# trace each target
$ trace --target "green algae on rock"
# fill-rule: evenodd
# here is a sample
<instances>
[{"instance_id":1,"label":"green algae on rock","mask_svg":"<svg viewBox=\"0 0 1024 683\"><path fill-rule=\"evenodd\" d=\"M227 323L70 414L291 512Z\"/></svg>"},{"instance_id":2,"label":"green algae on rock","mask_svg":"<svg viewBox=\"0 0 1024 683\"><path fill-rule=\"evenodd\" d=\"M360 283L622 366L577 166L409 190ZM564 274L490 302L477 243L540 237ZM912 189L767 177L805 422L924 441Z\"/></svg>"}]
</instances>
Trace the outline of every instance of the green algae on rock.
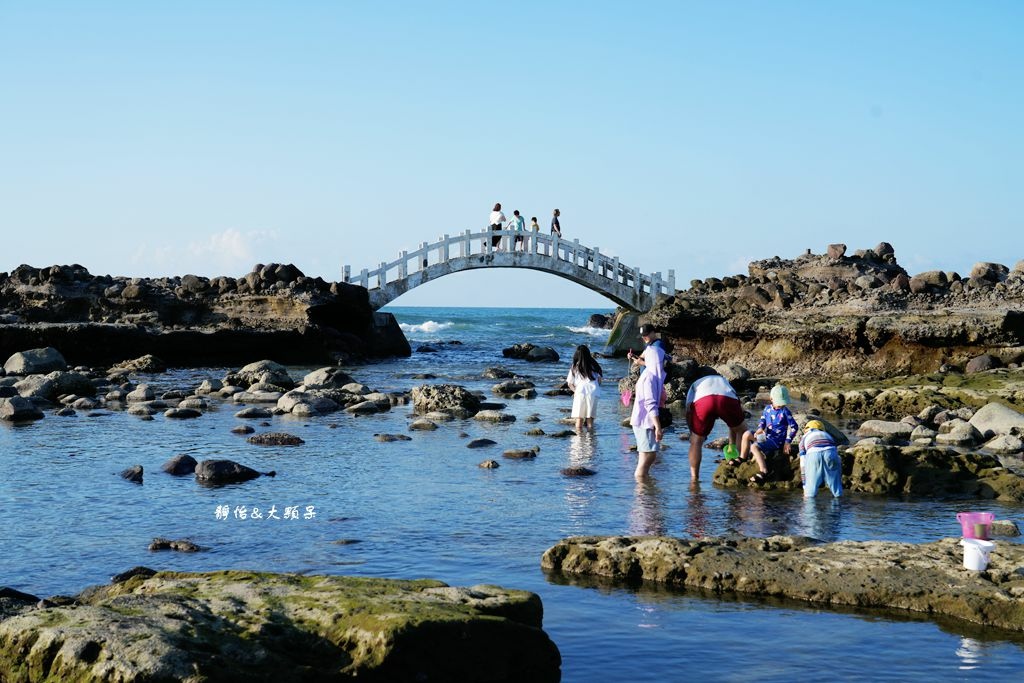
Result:
<instances>
[{"instance_id":1,"label":"green algae on rock","mask_svg":"<svg viewBox=\"0 0 1024 683\"><path fill-rule=\"evenodd\" d=\"M239 680L415 680L558 681L560 653L541 628L543 607L535 594L492 586L454 587L433 580L401 580L225 571L209 573L161 572L151 576L134 576L120 583L88 589L78 596L76 605L27 610L0 622L0 680L16 683L32 681Z\"/></svg>"},{"instance_id":2,"label":"green algae on rock","mask_svg":"<svg viewBox=\"0 0 1024 683\"><path fill-rule=\"evenodd\" d=\"M963 496L1013 502L1024 502L1024 478L1004 467L995 456L977 453L962 453L950 448L916 446L858 445L838 448L842 462L844 491L884 495L907 494L917 496ZM793 447L791 457L778 452L768 458L768 466L773 475L771 482L755 485L759 488L797 490L802 488L796 451ZM743 488L753 486L748 480L759 470L753 461L730 465L723 461L714 472L713 483L726 488Z\"/></svg>"},{"instance_id":3,"label":"green algae on rock","mask_svg":"<svg viewBox=\"0 0 1024 683\"><path fill-rule=\"evenodd\" d=\"M702 589L716 593L790 598L820 605L845 605L866 608L884 608L947 616L987 626L1024 632L1024 545L998 542L986 571L979 572L963 569L959 539L942 539L932 543L916 544L887 541L842 542L823 544L806 537L775 536L763 539L742 537L691 539L664 537L591 537L566 538L545 552L540 565L546 570L571 575L599 576L623 581L648 580L682 588Z\"/></svg>"}]
</instances>

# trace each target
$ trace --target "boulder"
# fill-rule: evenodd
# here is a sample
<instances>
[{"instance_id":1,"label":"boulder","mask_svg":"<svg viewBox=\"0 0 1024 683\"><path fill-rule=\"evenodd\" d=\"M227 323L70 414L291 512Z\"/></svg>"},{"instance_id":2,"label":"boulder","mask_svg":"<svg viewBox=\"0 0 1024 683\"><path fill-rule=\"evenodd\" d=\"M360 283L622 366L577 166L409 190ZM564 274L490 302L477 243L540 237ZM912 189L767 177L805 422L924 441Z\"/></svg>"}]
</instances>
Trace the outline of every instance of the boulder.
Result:
<instances>
[{"instance_id":1,"label":"boulder","mask_svg":"<svg viewBox=\"0 0 1024 683\"><path fill-rule=\"evenodd\" d=\"M274 446L295 446L305 444L304 440L297 436L285 433L271 432L261 434L249 437L247 441L252 444Z\"/></svg>"},{"instance_id":2,"label":"boulder","mask_svg":"<svg viewBox=\"0 0 1024 683\"><path fill-rule=\"evenodd\" d=\"M148 551L156 551L171 550L181 552L198 552L206 549L186 539L178 540L172 540L157 537L153 540L148 547Z\"/></svg>"},{"instance_id":3,"label":"boulder","mask_svg":"<svg viewBox=\"0 0 1024 683\"><path fill-rule=\"evenodd\" d=\"M20 375L43 374L60 370L67 370L67 364L60 352L51 347L44 347L15 353L9 357L3 366L6 374Z\"/></svg>"},{"instance_id":4,"label":"boulder","mask_svg":"<svg viewBox=\"0 0 1024 683\"><path fill-rule=\"evenodd\" d=\"M265 407L251 406L234 413L234 417L242 419L267 419L272 417L272 412Z\"/></svg>"},{"instance_id":5,"label":"boulder","mask_svg":"<svg viewBox=\"0 0 1024 683\"><path fill-rule=\"evenodd\" d=\"M164 414L165 418L172 419L190 419L197 418L202 416L202 412L198 410L190 408L172 408L165 411Z\"/></svg>"},{"instance_id":6,"label":"boulder","mask_svg":"<svg viewBox=\"0 0 1024 683\"><path fill-rule=\"evenodd\" d=\"M512 422L516 421L516 416L499 410L481 410L474 415L473 419L480 421L495 422Z\"/></svg>"},{"instance_id":7,"label":"boulder","mask_svg":"<svg viewBox=\"0 0 1024 683\"><path fill-rule=\"evenodd\" d=\"M972 374L1002 367L1002 363L997 357L990 354L982 354L971 359L965 367L965 374Z\"/></svg>"},{"instance_id":8,"label":"boulder","mask_svg":"<svg viewBox=\"0 0 1024 683\"><path fill-rule=\"evenodd\" d=\"M485 438L478 438L472 440L467 443L466 447L472 449L486 447L496 445L496 442L493 440Z\"/></svg>"},{"instance_id":9,"label":"boulder","mask_svg":"<svg viewBox=\"0 0 1024 683\"><path fill-rule=\"evenodd\" d=\"M410 436L399 434L390 434L382 433L380 434L374 434L375 441L376 440L383 443L387 443L399 441L412 441Z\"/></svg>"},{"instance_id":10,"label":"boulder","mask_svg":"<svg viewBox=\"0 0 1024 683\"><path fill-rule=\"evenodd\" d=\"M204 573L149 572L111 585L96 587L79 595L73 605L36 608L0 622L0 679L14 681L40 680L61 681L326 681L349 680L402 681L532 681L550 683L560 679L560 654L542 628L543 605L535 594L487 585L455 588L434 580L399 580L253 572L236 570ZM39 672L38 663L46 661L46 674L30 675L25 672Z\"/></svg>"},{"instance_id":11,"label":"boulder","mask_svg":"<svg viewBox=\"0 0 1024 683\"><path fill-rule=\"evenodd\" d=\"M1003 404L993 402L985 405L976 411L974 415L969 418L970 423L979 431L984 438L989 438L996 435L1008 435L1015 431L1024 435L1024 414Z\"/></svg>"},{"instance_id":12,"label":"boulder","mask_svg":"<svg viewBox=\"0 0 1024 683\"><path fill-rule=\"evenodd\" d=\"M460 418L472 417L480 410L480 399L464 387L457 385L442 384L438 385L422 385L411 390L414 413L442 412Z\"/></svg>"},{"instance_id":13,"label":"boulder","mask_svg":"<svg viewBox=\"0 0 1024 683\"><path fill-rule=\"evenodd\" d=\"M969 276L971 279L982 280L994 283L1001 282L1005 280L1010 272L1008 267L997 263L979 262L973 266Z\"/></svg>"},{"instance_id":14,"label":"boulder","mask_svg":"<svg viewBox=\"0 0 1024 683\"><path fill-rule=\"evenodd\" d=\"M508 379L515 378L516 374L503 368L497 367L491 367L486 369L482 374L482 377L486 379Z\"/></svg>"},{"instance_id":15,"label":"boulder","mask_svg":"<svg viewBox=\"0 0 1024 683\"><path fill-rule=\"evenodd\" d=\"M133 483L142 484L144 471L142 465L135 465L120 472L120 477Z\"/></svg>"},{"instance_id":16,"label":"boulder","mask_svg":"<svg viewBox=\"0 0 1024 683\"><path fill-rule=\"evenodd\" d=\"M826 254L828 259L833 260L839 260L844 256L847 250L847 245L840 243L828 245Z\"/></svg>"},{"instance_id":17,"label":"boulder","mask_svg":"<svg viewBox=\"0 0 1024 683\"><path fill-rule=\"evenodd\" d=\"M20 396L27 399L36 399L53 400L56 396L56 391L52 380L45 376L39 375L31 375L15 383L14 387Z\"/></svg>"},{"instance_id":18,"label":"boulder","mask_svg":"<svg viewBox=\"0 0 1024 683\"><path fill-rule=\"evenodd\" d=\"M248 425L240 425L235 427L230 430L233 433L243 435L248 434L252 434L255 430L252 426Z\"/></svg>"},{"instance_id":19,"label":"boulder","mask_svg":"<svg viewBox=\"0 0 1024 683\"><path fill-rule=\"evenodd\" d=\"M139 403L129 407L126 412L131 415L145 417L153 416L158 410L148 403Z\"/></svg>"},{"instance_id":20,"label":"boulder","mask_svg":"<svg viewBox=\"0 0 1024 683\"><path fill-rule=\"evenodd\" d=\"M222 381L218 379L207 379L202 382L195 392L198 395L206 395L219 392L225 387Z\"/></svg>"},{"instance_id":21,"label":"boulder","mask_svg":"<svg viewBox=\"0 0 1024 683\"><path fill-rule=\"evenodd\" d=\"M155 393L148 384L139 384L136 388L128 393L125 398L127 402L140 402L151 401L155 399Z\"/></svg>"},{"instance_id":22,"label":"boulder","mask_svg":"<svg viewBox=\"0 0 1024 683\"><path fill-rule=\"evenodd\" d=\"M1024 452L1024 440L1016 436L1005 434L994 437L985 443L982 448L999 455L1007 455L1016 454Z\"/></svg>"},{"instance_id":23,"label":"boulder","mask_svg":"<svg viewBox=\"0 0 1024 683\"><path fill-rule=\"evenodd\" d=\"M53 390L57 396L68 394L76 394L80 396L93 396L96 392L96 386L92 379L79 372L59 371L55 371L46 375L46 378L50 380L53 384Z\"/></svg>"},{"instance_id":24,"label":"boulder","mask_svg":"<svg viewBox=\"0 0 1024 683\"><path fill-rule=\"evenodd\" d=\"M190 409L200 411L204 411L209 409L209 404L205 399L195 396L191 396L182 399L178 404L176 408L183 409Z\"/></svg>"},{"instance_id":25,"label":"boulder","mask_svg":"<svg viewBox=\"0 0 1024 683\"><path fill-rule=\"evenodd\" d=\"M913 429L910 425L900 422L891 422L879 420L865 420L857 430L857 436L862 437L877 437L887 440L908 440L911 436Z\"/></svg>"},{"instance_id":26,"label":"boulder","mask_svg":"<svg viewBox=\"0 0 1024 683\"><path fill-rule=\"evenodd\" d=\"M723 377L731 383L734 387L742 385L749 380L751 375L749 370L743 366L735 362L730 362L720 365L714 367L715 372Z\"/></svg>"},{"instance_id":27,"label":"boulder","mask_svg":"<svg viewBox=\"0 0 1024 683\"><path fill-rule=\"evenodd\" d=\"M486 469L495 469L500 467L500 465L496 460L491 459L481 462L478 467Z\"/></svg>"},{"instance_id":28,"label":"boulder","mask_svg":"<svg viewBox=\"0 0 1024 683\"><path fill-rule=\"evenodd\" d=\"M345 408L345 412L356 415L364 415L375 414L381 411L377 403L367 400Z\"/></svg>"},{"instance_id":29,"label":"boulder","mask_svg":"<svg viewBox=\"0 0 1024 683\"><path fill-rule=\"evenodd\" d=\"M195 469L195 477L198 482L209 485L220 485L243 482L259 477L260 472L230 460L222 459L205 460L198 463Z\"/></svg>"},{"instance_id":30,"label":"boulder","mask_svg":"<svg viewBox=\"0 0 1024 683\"><path fill-rule=\"evenodd\" d=\"M193 474L198 463L193 457L187 454L179 454L171 458L162 465L162 471L172 475L179 476Z\"/></svg>"},{"instance_id":31,"label":"boulder","mask_svg":"<svg viewBox=\"0 0 1024 683\"><path fill-rule=\"evenodd\" d=\"M936 444L965 447L974 446L982 440L981 434L968 422L958 419L946 422L942 425L937 436L935 438Z\"/></svg>"},{"instance_id":32,"label":"boulder","mask_svg":"<svg viewBox=\"0 0 1024 683\"><path fill-rule=\"evenodd\" d=\"M497 384L492 387L492 392L500 396L511 396L516 394L521 391L535 388L534 383L526 380L518 379L520 380L513 379L507 380Z\"/></svg>"},{"instance_id":33,"label":"boulder","mask_svg":"<svg viewBox=\"0 0 1024 683\"><path fill-rule=\"evenodd\" d=\"M339 389L354 382L353 378L337 367L324 367L309 373L303 377L302 386L307 390L314 389Z\"/></svg>"},{"instance_id":34,"label":"boulder","mask_svg":"<svg viewBox=\"0 0 1024 683\"><path fill-rule=\"evenodd\" d=\"M547 347L541 347L528 343L516 344L511 347L503 349L502 355L507 358L523 359L532 362L555 362L559 361L559 356L553 348Z\"/></svg>"},{"instance_id":35,"label":"boulder","mask_svg":"<svg viewBox=\"0 0 1024 683\"><path fill-rule=\"evenodd\" d=\"M407 429L415 431L430 431L438 429L437 423L424 417L414 420Z\"/></svg>"},{"instance_id":36,"label":"boulder","mask_svg":"<svg viewBox=\"0 0 1024 683\"><path fill-rule=\"evenodd\" d=\"M529 449L511 449L503 451L503 457L511 459L530 459L534 458L538 455L540 450L539 446L535 446Z\"/></svg>"},{"instance_id":37,"label":"boulder","mask_svg":"<svg viewBox=\"0 0 1024 683\"><path fill-rule=\"evenodd\" d=\"M158 373L165 372L167 368L166 364L162 360L151 354L146 355L130 360L123 361L109 368L112 372L116 371L142 373Z\"/></svg>"},{"instance_id":38,"label":"boulder","mask_svg":"<svg viewBox=\"0 0 1024 683\"><path fill-rule=\"evenodd\" d=\"M1024 544L1000 543L986 572L971 572L963 568L963 550L957 537L920 545L890 541L846 541L824 544L807 537L773 536L766 538L741 537L688 539L664 537L607 537L581 536L563 540L545 552L540 563L545 570L567 575L602 577L606 580L659 582L677 587L737 596L784 597L809 602L819 609L841 606L901 609L924 615L952 617L966 622L1018 632L1024 631L1024 599L1018 567L1024 565ZM908 567L912 567L912 579L908 579Z\"/></svg>"},{"instance_id":39,"label":"boulder","mask_svg":"<svg viewBox=\"0 0 1024 683\"><path fill-rule=\"evenodd\" d=\"M224 384L237 385L248 387L259 382L274 384L288 390L295 386L285 366L270 360L262 360L246 365L237 371L228 374Z\"/></svg>"},{"instance_id":40,"label":"boulder","mask_svg":"<svg viewBox=\"0 0 1024 683\"><path fill-rule=\"evenodd\" d=\"M236 403L240 404L251 403L277 403L280 398L284 395L282 392L266 391L242 391L232 395L231 400Z\"/></svg>"},{"instance_id":41,"label":"boulder","mask_svg":"<svg viewBox=\"0 0 1024 683\"><path fill-rule=\"evenodd\" d=\"M28 421L42 419L45 415L29 400L20 396L0 398L0 420L12 422Z\"/></svg>"}]
</instances>

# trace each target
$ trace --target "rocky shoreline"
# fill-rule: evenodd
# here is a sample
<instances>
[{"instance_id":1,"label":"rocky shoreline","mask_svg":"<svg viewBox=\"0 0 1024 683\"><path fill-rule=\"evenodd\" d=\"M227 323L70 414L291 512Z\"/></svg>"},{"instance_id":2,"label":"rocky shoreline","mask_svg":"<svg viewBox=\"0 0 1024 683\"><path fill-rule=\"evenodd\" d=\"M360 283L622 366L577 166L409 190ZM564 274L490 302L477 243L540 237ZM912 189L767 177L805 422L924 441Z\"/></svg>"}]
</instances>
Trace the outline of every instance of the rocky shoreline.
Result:
<instances>
[{"instance_id":1,"label":"rocky shoreline","mask_svg":"<svg viewBox=\"0 0 1024 683\"><path fill-rule=\"evenodd\" d=\"M968 362L982 354L990 356L989 367L1019 366L1024 356L1024 260L1011 267L995 263L976 263L968 276L934 270L912 276L897 263L893 246L885 243L847 256L845 245L829 245L826 254L805 253L793 259L773 258L750 263L747 274L693 281L689 289L661 300L645 318L664 330L664 337L678 353L710 366L735 361L761 376L797 376L856 379L937 372L941 370L968 370ZM614 350L622 354L634 339L635 316L620 314L612 337Z\"/></svg>"},{"instance_id":2,"label":"rocky shoreline","mask_svg":"<svg viewBox=\"0 0 1024 683\"><path fill-rule=\"evenodd\" d=\"M287 264L259 264L243 278L186 276L157 278L97 277L78 265L38 268L22 265L10 273L0 273L0 357L29 348L53 346L61 351L72 364L110 364L151 353L174 367L232 364L270 356L282 362L334 362L371 357L408 356L411 348L392 315L372 311L365 288L306 276L297 267Z\"/></svg>"},{"instance_id":3,"label":"rocky shoreline","mask_svg":"<svg viewBox=\"0 0 1024 683\"><path fill-rule=\"evenodd\" d=\"M541 565L546 571L565 575L606 577L620 582L651 581L682 589L699 589L718 594L789 598L819 606L848 606L907 611L934 616L943 616L1016 632L1024 631L1024 545L1000 542L993 551L987 571L964 570L959 539L942 539L932 543L918 544L878 541L824 543L798 536L776 536L760 539L739 536L697 539L658 537L591 536L567 538L544 552Z\"/></svg>"}]
</instances>

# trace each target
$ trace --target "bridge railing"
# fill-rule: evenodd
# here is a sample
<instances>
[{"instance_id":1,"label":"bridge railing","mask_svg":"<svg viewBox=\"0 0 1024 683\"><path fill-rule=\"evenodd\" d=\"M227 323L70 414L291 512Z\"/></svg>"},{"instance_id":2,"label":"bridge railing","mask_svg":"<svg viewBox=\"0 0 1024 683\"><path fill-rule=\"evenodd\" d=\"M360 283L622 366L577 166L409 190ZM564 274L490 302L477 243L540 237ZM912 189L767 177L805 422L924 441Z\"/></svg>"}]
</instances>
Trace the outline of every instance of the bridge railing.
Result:
<instances>
[{"instance_id":1,"label":"bridge railing","mask_svg":"<svg viewBox=\"0 0 1024 683\"><path fill-rule=\"evenodd\" d=\"M453 236L447 234L440 236L436 242L423 242L415 251L401 251L395 261L381 263L375 270L364 269L353 278L350 266L343 267L343 281L361 286L369 290L382 288L388 283L403 280L413 274L438 264L446 263L455 259L498 253L523 253L557 260L594 273L640 294L653 295L675 292L675 270L669 270L667 279L659 272L644 274L637 269L621 264L618 257L610 257L600 252L599 248L591 248L580 244L578 238L572 241L534 231L484 230L477 232L467 230L463 233ZM516 237L523 239L516 245Z\"/></svg>"}]
</instances>

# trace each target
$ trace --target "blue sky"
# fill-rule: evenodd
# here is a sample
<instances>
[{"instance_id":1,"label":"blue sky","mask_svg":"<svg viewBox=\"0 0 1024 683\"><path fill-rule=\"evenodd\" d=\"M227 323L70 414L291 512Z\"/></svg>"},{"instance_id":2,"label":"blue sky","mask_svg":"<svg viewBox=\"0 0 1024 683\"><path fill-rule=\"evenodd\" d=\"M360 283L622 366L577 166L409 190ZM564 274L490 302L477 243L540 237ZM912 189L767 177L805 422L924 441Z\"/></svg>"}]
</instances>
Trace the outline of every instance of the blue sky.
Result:
<instances>
[{"instance_id":1,"label":"blue sky","mask_svg":"<svg viewBox=\"0 0 1024 683\"><path fill-rule=\"evenodd\" d=\"M649 272L674 268L679 281L745 271L749 260L823 250L829 242L845 242L853 250L888 240L910 273L936 268L965 272L979 259L1013 264L1024 257L1024 42L1024 2L418 2L0 2L0 269L78 262L96 273L242 275L256 262L293 262L307 273L338 280L342 264L368 268L442 234L484 227L494 201L547 222L553 207L561 208L563 233ZM477 271L445 277L401 297L397 305L545 305L608 308L607 300L555 276L525 271Z\"/></svg>"}]
</instances>

